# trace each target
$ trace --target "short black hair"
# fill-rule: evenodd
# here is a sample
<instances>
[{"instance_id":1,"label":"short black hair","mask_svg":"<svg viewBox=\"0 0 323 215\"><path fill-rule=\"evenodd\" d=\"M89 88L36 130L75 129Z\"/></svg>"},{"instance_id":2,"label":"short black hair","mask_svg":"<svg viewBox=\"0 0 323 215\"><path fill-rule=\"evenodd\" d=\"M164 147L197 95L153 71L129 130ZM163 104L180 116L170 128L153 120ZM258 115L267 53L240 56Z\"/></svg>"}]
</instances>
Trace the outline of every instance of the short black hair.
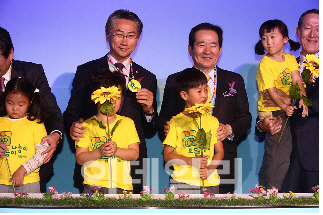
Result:
<instances>
[{"instance_id":1,"label":"short black hair","mask_svg":"<svg viewBox=\"0 0 323 215\"><path fill-rule=\"evenodd\" d=\"M123 9L119 9L119 10L114 11L109 17L106 24L105 29L105 31L106 35L110 35L109 34L114 27L117 20L120 19L124 19L129 20L135 22L137 29L137 37L139 38L142 32L143 27L143 23L142 22L136 14L127 10Z\"/></svg>"},{"instance_id":2,"label":"short black hair","mask_svg":"<svg viewBox=\"0 0 323 215\"><path fill-rule=\"evenodd\" d=\"M9 56L9 52L10 54L11 49L14 49L13 45L9 32L5 29L1 27L0 28L0 53L6 60Z\"/></svg>"},{"instance_id":3,"label":"short black hair","mask_svg":"<svg viewBox=\"0 0 323 215\"><path fill-rule=\"evenodd\" d=\"M119 87L120 85L122 92L120 93L123 93L124 92L126 83L125 80L124 76L118 71L111 72L110 70L102 70L102 71L95 73L92 78L92 83L93 81L92 88L92 92L103 87L107 88L110 87L114 86Z\"/></svg>"},{"instance_id":4,"label":"short black hair","mask_svg":"<svg viewBox=\"0 0 323 215\"><path fill-rule=\"evenodd\" d=\"M301 27L303 23L304 17L308 14L312 13L320 15L319 14L319 10L317 9L311 9L309 10L308 10L301 15L298 22L298 29L301 29Z\"/></svg>"},{"instance_id":5,"label":"short black hair","mask_svg":"<svg viewBox=\"0 0 323 215\"><path fill-rule=\"evenodd\" d=\"M219 26L208 23L202 23L192 28L189 34L189 46L193 49L194 44L196 40L195 37L195 33L200 30L212 30L216 32L218 36L219 40L219 45L220 49L222 47L223 39L223 30Z\"/></svg>"},{"instance_id":6,"label":"short black hair","mask_svg":"<svg viewBox=\"0 0 323 215\"><path fill-rule=\"evenodd\" d=\"M180 93L182 91L188 92L189 90L190 89L199 87L201 85L207 84L207 79L204 73L197 69L193 67L192 68L188 68L180 72L179 73L176 78L176 89L177 93Z\"/></svg>"}]
</instances>

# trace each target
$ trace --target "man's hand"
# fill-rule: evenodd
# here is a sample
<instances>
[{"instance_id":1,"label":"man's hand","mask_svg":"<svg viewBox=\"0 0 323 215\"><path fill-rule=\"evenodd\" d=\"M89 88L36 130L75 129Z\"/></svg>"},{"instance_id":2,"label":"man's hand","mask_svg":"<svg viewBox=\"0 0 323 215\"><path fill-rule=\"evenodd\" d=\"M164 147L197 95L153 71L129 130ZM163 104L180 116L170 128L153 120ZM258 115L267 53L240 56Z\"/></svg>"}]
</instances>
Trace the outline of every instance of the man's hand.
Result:
<instances>
[{"instance_id":1,"label":"man's hand","mask_svg":"<svg viewBox=\"0 0 323 215\"><path fill-rule=\"evenodd\" d=\"M5 158L6 155L5 154L6 151L8 151L7 145L1 142L0 143L0 158Z\"/></svg>"},{"instance_id":2,"label":"man's hand","mask_svg":"<svg viewBox=\"0 0 323 215\"><path fill-rule=\"evenodd\" d=\"M44 164L50 161L51 157L52 157L54 152L55 152L57 145L60 139L60 135L57 133L53 133L43 138L42 137L41 144L44 144L46 141L49 145L49 146L46 150L41 153L41 155L48 153L48 154L44 159Z\"/></svg>"},{"instance_id":3,"label":"man's hand","mask_svg":"<svg viewBox=\"0 0 323 215\"><path fill-rule=\"evenodd\" d=\"M84 133L85 135L84 128L80 123L84 122L84 120L85 119L81 118L77 121L73 122L70 128L70 136L72 140L76 141L80 141L79 137L80 138L84 138Z\"/></svg>"},{"instance_id":4,"label":"man's hand","mask_svg":"<svg viewBox=\"0 0 323 215\"><path fill-rule=\"evenodd\" d=\"M219 123L219 128L217 130L217 134L216 132L215 136L218 136L218 140L222 142L224 140L230 135L232 134L232 128L229 124L225 124L225 125L221 123Z\"/></svg>"},{"instance_id":5,"label":"man's hand","mask_svg":"<svg viewBox=\"0 0 323 215\"><path fill-rule=\"evenodd\" d=\"M170 128L169 123L169 121L166 121L164 127L164 131L166 137L168 133Z\"/></svg>"},{"instance_id":6,"label":"man's hand","mask_svg":"<svg viewBox=\"0 0 323 215\"><path fill-rule=\"evenodd\" d=\"M136 94L137 102L141 104L143 108L144 113L149 114L153 114L154 109L152 105L153 105L153 103L154 97L152 92L147 89L138 89L137 93Z\"/></svg>"},{"instance_id":7,"label":"man's hand","mask_svg":"<svg viewBox=\"0 0 323 215\"><path fill-rule=\"evenodd\" d=\"M282 121L280 117L280 116L275 117L271 115L265 117L264 120L260 121L259 124L260 129L271 134L272 135L276 134L281 130L282 126Z\"/></svg>"},{"instance_id":8,"label":"man's hand","mask_svg":"<svg viewBox=\"0 0 323 215\"><path fill-rule=\"evenodd\" d=\"M274 88L276 89L274 89L276 93L277 93L279 97L285 104L290 105L292 104L290 103L291 97L286 94L282 91L278 89ZM264 94L263 99L266 100L262 103L266 106L264 107L277 107L277 105L271 98L268 92L267 92L265 93Z\"/></svg>"}]
</instances>

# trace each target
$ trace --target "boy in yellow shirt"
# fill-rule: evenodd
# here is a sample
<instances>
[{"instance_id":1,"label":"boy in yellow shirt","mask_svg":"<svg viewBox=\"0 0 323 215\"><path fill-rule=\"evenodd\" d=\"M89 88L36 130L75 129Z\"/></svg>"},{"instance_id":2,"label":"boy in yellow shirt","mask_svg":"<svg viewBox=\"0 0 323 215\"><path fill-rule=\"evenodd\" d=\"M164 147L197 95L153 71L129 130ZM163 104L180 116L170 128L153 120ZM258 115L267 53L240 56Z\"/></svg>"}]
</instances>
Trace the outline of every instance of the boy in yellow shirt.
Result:
<instances>
[{"instance_id":1,"label":"boy in yellow shirt","mask_svg":"<svg viewBox=\"0 0 323 215\"><path fill-rule=\"evenodd\" d=\"M219 126L219 121L215 117L208 114L201 115L202 128L206 131L211 131L211 137L210 148L203 150L203 157L201 157L201 149L195 139L198 131L192 115L187 111L184 110L170 120L170 128L166 138L163 143L164 150L163 154L165 162L169 162L173 165L174 169L171 175L170 183L176 188L177 192L185 191L186 193L197 194L201 193L203 185L209 193L219 193L219 187L220 178L217 173L216 169L224 157L224 152L222 142L218 140L215 135ZM207 78L202 72L195 68L188 68L179 73L176 79L177 89L180 95L185 102L185 109L193 106L196 104L204 104L207 102L208 92Z\"/></svg>"}]
</instances>

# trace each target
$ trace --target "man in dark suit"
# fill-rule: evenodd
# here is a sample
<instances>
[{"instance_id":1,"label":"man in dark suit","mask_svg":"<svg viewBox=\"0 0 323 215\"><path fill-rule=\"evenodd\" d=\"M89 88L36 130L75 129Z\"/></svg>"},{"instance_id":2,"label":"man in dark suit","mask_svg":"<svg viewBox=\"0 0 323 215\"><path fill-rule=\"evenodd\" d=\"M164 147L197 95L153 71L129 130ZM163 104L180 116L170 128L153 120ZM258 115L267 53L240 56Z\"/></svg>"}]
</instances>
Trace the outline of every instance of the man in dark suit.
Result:
<instances>
[{"instance_id":1,"label":"man in dark suit","mask_svg":"<svg viewBox=\"0 0 323 215\"><path fill-rule=\"evenodd\" d=\"M294 111L294 115L290 119L293 147L291 155L291 161L289 169L282 185L281 192L286 192L290 191L298 193L313 192L312 187L313 187L319 184L319 77L314 82L307 84L305 89L307 97L312 101L313 105L308 107L309 111L309 115L306 117L301 117L302 108ZM296 30L297 35L302 45L302 50L301 55L296 59L299 63L301 72L304 70L304 57L308 54L314 54L317 58L319 55L319 12L316 8L305 12L300 16ZM270 119L266 117L263 121L257 122L256 135L262 135L260 131L272 133L280 130L281 126L277 120L276 123L271 123ZM291 98L279 90L279 94L284 101L290 101ZM268 97L266 103L269 106L277 106ZM296 103L295 107L298 107L298 103Z\"/></svg>"},{"instance_id":2,"label":"man in dark suit","mask_svg":"<svg viewBox=\"0 0 323 215\"><path fill-rule=\"evenodd\" d=\"M40 187L42 193L46 193L46 184L49 180L53 173L53 160L51 159L59 141L62 139L63 125L63 118L60 110L57 104L56 99L52 92L50 88L45 74L42 65L23 61L13 60L14 49L10 35L8 31L0 27L0 74L1 86L5 86L11 78L21 77L25 78L31 82L39 91L44 100L48 103L49 109L48 117L46 121L45 120L45 125L48 135L42 139L42 144L46 141L51 145L43 153L48 153L44 160L44 164L40 168L39 175L40 173ZM3 151L4 145L0 142L0 158Z\"/></svg>"},{"instance_id":3,"label":"man in dark suit","mask_svg":"<svg viewBox=\"0 0 323 215\"><path fill-rule=\"evenodd\" d=\"M147 157L147 151L145 137L149 138L153 136L156 130L158 118L157 113L156 91L157 87L157 83L156 76L131 60L130 55L136 46L143 27L142 23L136 14L125 10L117 10L109 16L106 26L106 39L110 47L110 52L102 58L78 66L73 83L73 88L71 92L71 97L69 101L68 106L64 113L64 121L66 133L70 134L71 139L70 145L75 149L74 141L78 140L83 137L84 131L80 123L96 114L97 109L95 104L91 101L92 77L95 73L104 71L108 72L112 71L121 72L125 77L128 86L126 91L123 96L122 106L119 111L120 115L129 117L134 121L140 140L139 151L140 149L139 160L139 164L132 165L131 174L133 181L134 189L134 193L140 193L143 189L143 159ZM80 174L80 167L77 163L74 175L75 184L82 193L83 188L82 184L83 180ZM141 84L141 88L136 92L132 92L128 87L133 84L133 80L137 80Z\"/></svg>"},{"instance_id":4,"label":"man in dark suit","mask_svg":"<svg viewBox=\"0 0 323 215\"><path fill-rule=\"evenodd\" d=\"M194 62L194 66L202 72L206 74L209 79L208 83L211 93L211 101L214 106L212 113L219 120L220 124L216 137L223 142L224 154L224 161L229 161L230 165L224 162L223 169L229 168L230 172L225 174L219 174L221 179L220 186L220 193L233 193L236 178L234 164L234 160L237 156L237 141L242 135L246 134L251 125L251 115L249 111L249 105L246 91L244 81L241 75L221 69L216 65L222 50L223 31L220 27L207 23L203 23L194 27L189 34L189 41L188 50ZM168 122L172 117L184 110L184 102L176 92L175 80L178 73L170 75L167 79L160 113L159 130L159 136L163 141L169 129Z\"/></svg>"}]
</instances>

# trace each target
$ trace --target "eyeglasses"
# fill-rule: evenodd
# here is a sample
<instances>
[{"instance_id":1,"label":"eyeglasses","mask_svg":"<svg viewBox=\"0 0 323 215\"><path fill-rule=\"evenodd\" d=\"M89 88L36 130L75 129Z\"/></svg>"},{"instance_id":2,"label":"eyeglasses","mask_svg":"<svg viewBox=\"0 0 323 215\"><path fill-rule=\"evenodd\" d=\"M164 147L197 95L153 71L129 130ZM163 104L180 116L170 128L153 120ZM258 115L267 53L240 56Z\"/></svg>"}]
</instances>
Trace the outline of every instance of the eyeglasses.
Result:
<instances>
[{"instance_id":1,"label":"eyeglasses","mask_svg":"<svg viewBox=\"0 0 323 215\"><path fill-rule=\"evenodd\" d=\"M111 35L117 39L123 39L124 37L130 40L137 39L138 37L134 34L124 35L120 33L118 33L114 34L110 32Z\"/></svg>"}]
</instances>

